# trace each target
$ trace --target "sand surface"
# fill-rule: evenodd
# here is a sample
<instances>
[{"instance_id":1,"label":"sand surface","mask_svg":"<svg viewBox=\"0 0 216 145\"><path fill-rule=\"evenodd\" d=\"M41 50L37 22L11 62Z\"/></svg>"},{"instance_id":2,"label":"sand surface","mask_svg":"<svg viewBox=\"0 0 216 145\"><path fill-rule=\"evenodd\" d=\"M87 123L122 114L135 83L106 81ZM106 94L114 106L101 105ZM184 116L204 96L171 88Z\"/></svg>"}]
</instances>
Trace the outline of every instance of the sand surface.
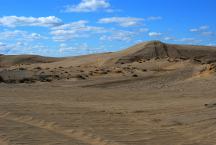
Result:
<instances>
[{"instance_id":1,"label":"sand surface","mask_svg":"<svg viewBox=\"0 0 216 145\"><path fill-rule=\"evenodd\" d=\"M197 60L173 58L157 58L145 59L146 55L141 59L129 59L125 62L121 62L127 57L133 57L137 51L129 49L125 52L92 55L79 57L65 58L58 61L29 64L17 64L1 67L0 74L2 81L0 84L0 145L216 145L216 72L214 63L202 63ZM141 48L139 48L139 56Z\"/></svg>"}]
</instances>

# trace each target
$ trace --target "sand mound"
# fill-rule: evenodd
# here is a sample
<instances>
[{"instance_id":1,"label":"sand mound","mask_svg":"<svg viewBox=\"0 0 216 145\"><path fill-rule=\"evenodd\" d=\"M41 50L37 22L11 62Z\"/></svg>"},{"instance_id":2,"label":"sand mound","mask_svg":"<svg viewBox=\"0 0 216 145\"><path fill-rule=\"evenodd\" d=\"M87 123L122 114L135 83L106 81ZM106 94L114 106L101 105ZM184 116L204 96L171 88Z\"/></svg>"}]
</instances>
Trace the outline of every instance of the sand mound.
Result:
<instances>
[{"instance_id":1,"label":"sand mound","mask_svg":"<svg viewBox=\"0 0 216 145\"><path fill-rule=\"evenodd\" d=\"M144 60L157 59L168 58L173 59L192 60L201 63L206 64L215 63L216 61L216 47L201 46L187 45L182 45L166 44L159 41L150 41L152 42L142 43L134 46L121 52L124 55L118 59L117 63L130 63L135 61Z\"/></svg>"},{"instance_id":2,"label":"sand mound","mask_svg":"<svg viewBox=\"0 0 216 145\"><path fill-rule=\"evenodd\" d=\"M45 57L34 55L0 55L0 66L2 67L7 66L11 66L23 64L27 64L42 63L49 63L57 61L62 60L62 59L47 57Z\"/></svg>"},{"instance_id":3,"label":"sand mound","mask_svg":"<svg viewBox=\"0 0 216 145\"><path fill-rule=\"evenodd\" d=\"M215 72L216 68L216 47L185 45L166 44L159 41L153 41L141 43L122 51L110 53L95 54L82 56L63 58L53 58L30 55L9 56L5 55L0 55L0 82L11 83L28 83L40 81L45 82L50 82L56 80L87 80L99 77L126 77L138 78L142 77L146 80L146 74L149 73L167 74L167 78L174 80L177 78L182 79L190 78L196 76L207 76ZM202 71L196 71L196 67L200 68L206 65L212 66ZM179 75L179 72L183 73L185 75Z\"/></svg>"},{"instance_id":4,"label":"sand mound","mask_svg":"<svg viewBox=\"0 0 216 145\"><path fill-rule=\"evenodd\" d=\"M214 65L209 64L205 66L202 70L195 74L192 78L193 78L208 77L212 75L216 70L216 66Z\"/></svg>"}]
</instances>

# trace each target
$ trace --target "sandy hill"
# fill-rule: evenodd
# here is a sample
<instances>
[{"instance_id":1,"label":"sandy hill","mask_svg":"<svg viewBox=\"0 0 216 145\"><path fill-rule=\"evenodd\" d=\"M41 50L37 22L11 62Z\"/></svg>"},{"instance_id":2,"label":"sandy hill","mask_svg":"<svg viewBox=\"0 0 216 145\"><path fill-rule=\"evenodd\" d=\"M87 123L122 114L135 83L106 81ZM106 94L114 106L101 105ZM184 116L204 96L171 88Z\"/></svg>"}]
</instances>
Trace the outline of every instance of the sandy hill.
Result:
<instances>
[{"instance_id":1,"label":"sandy hill","mask_svg":"<svg viewBox=\"0 0 216 145\"><path fill-rule=\"evenodd\" d=\"M10 66L17 65L26 64L43 63L49 63L54 62L59 60L61 60L57 58L45 57L34 55L0 55L0 66Z\"/></svg>"},{"instance_id":2,"label":"sandy hill","mask_svg":"<svg viewBox=\"0 0 216 145\"><path fill-rule=\"evenodd\" d=\"M116 145L216 145L216 67L215 63L216 47L181 45L168 44L157 41L151 41L138 44L125 50L111 53L95 54L60 59L26 55L16 56L0 56L2 68L0 65L0 145Z\"/></svg>"},{"instance_id":3,"label":"sandy hill","mask_svg":"<svg viewBox=\"0 0 216 145\"><path fill-rule=\"evenodd\" d=\"M163 43L159 41L150 41L152 42L142 43L134 46L125 50L123 50L120 54L125 55L121 57L120 57L118 61L119 62L132 62L141 59L147 60L155 58L159 59L164 58L180 59L187 60L187 59L194 60L198 61L202 63L209 63L216 62L216 47L203 46L187 45L179 45L169 44Z\"/></svg>"},{"instance_id":4,"label":"sandy hill","mask_svg":"<svg viewBox=\"0 0 216 145\"><path fill-rule=\"evenodd\" d=\"M46 57L29 55L9 56L4 55L0 56L0 66L3 66L0 71L1 80L7 80L5 82L26 82L38 81L48 81L66 79L70 80L75 78L84 79L92 79L98 77L110 77L119 76L123 77L134 76L141 76L146 75L145 71L150 72L160 72L163 70L173 70L173 78L179 77L178 72L184 72L185 76L190 77L195 76L193 75L207 74L211 73L216 67L216 47L201 46L189 45L181 45L169 44L163 43L159 41L151 41L138 44L127 49L121 51L110 53L94 54L82 56L63 58L50 58ZM3 67L8 67L5 70Z\"/></svg>"}]
</instances>

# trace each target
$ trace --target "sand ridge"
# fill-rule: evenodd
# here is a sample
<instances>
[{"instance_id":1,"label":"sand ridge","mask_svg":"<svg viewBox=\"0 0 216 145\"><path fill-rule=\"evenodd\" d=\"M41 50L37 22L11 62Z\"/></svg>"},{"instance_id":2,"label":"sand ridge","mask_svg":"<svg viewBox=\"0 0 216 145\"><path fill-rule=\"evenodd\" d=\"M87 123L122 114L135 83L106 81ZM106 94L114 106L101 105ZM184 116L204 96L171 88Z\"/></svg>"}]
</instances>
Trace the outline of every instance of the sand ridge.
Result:
<instances>
[{"instance_id":1,"label":"sand ridge","mask_svg":"<svg viewBox=\"0 0 216 145\"><path fill-rule=\"evenodd\" d=\"M36 62L34 57L34 61L26 59L33 56L1 56L0 63L0 144L17 145L54 145L58 144L65 145L196 145L216 145L216 139L215 112L216 104L215 93L216 95L216 77L215 52L216 48L204 46L194 46L167 44L157 41L151 41L138 44L122 51L116 52L55 59L36 56Z\"/></svg>"}]
</instances>

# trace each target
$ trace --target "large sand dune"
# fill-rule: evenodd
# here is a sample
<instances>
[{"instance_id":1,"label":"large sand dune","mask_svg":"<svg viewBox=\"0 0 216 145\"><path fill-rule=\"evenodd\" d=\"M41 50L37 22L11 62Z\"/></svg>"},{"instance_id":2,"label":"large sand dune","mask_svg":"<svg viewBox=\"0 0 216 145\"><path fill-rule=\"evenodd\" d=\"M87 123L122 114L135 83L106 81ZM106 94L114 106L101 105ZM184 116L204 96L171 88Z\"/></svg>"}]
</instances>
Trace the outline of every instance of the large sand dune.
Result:
<instances>
[{"instance_id":1,"label":"large sand dune","mask_svg":"<svg viewBox=\"0 0 216 145\"><path fill-rule=\"evenodd\" d=\"M27 55L17 56L12 56L0 55L0 145L57 145L55 144L64 145L216 145L216 127L215 123L216 105L216 47L180 45L168 44L157 41L152 41L138 44L132 47L118 52L63 58L49 58L38 56L31 56Z\"/></svg>"}]
</instances>

